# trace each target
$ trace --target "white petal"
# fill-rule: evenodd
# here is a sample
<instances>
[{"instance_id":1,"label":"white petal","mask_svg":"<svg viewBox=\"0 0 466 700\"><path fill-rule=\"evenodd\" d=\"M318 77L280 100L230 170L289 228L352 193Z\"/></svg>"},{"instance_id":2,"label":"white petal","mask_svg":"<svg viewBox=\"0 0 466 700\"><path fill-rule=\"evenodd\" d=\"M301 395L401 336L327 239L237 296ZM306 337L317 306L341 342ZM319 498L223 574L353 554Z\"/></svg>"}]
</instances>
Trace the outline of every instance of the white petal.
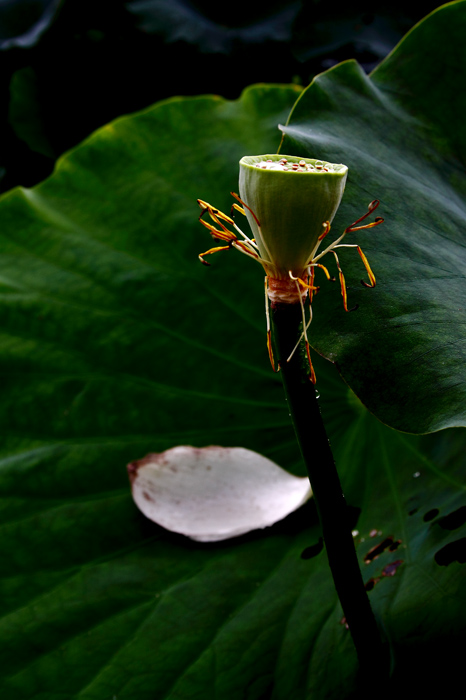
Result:
<instances>
[{"instance_id":1,"label":"white petal","mask_svg":"<svg viewBox=\"0 0 466 700\"><path fill-rule=\"evenodd\" d=\"M257 453L243 448L213 446L202 448L179 446L161 453L150 454L143 459L131 463L128 468L134 502L145 516L167 529L203 542L223 540L274 524L302 505L312 495L308 479L291 475L273 462Z\"/></svg>"}]
</instances>

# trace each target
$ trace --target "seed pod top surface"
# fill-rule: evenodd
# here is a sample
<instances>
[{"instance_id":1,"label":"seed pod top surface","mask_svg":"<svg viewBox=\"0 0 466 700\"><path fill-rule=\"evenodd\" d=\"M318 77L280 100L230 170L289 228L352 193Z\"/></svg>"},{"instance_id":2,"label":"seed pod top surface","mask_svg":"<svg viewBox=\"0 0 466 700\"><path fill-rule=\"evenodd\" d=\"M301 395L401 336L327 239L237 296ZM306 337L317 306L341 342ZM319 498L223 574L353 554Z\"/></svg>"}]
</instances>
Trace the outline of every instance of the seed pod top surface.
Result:
<instances>
[{"instance_id":1,"label":"seed pod top surface","mask_svg":"<svg viewBox=\"0 0 466 700\"><path fill-rule=\"evenodd\" d=\"M348 170L347 166L320 160L273 154L275 155L245 156L240 161L240 177L239 181L240 197L251 211L246 210L246 214L262 257L271 263L268 275L278 278L288 278L290 270L295 276L301 276L319 243L319 238L325 229L325 222L332 222L343 195Z\"/></svg>"}]
</instances>

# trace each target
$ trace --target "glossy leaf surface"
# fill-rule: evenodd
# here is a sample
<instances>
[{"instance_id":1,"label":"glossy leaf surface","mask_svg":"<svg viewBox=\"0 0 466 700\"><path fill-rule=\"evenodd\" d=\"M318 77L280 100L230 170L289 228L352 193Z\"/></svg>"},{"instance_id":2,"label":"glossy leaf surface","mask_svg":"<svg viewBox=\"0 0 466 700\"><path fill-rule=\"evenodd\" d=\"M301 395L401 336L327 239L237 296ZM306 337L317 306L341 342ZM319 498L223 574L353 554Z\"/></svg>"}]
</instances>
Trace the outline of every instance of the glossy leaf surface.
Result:
<instances>
[{"instance_id":1,"label":"glossy leaf surface","mask_svg":"<svg viewBox=\"0 0 466 700\"><path fill-rule=\"evenodd\" d=\"M298 101L286 127L282 152L345 163L350 168L345 196L333 225L335 237L363 213L371 200L380 199L379 214L385 218L385 224L373 230L350 233L344 243L361 245L375 274L378 286L373 290L363 289L358 280L367 278L360 258L354 248L338 251L348 285L349 306L360 304L356 313L342 314L340 289L323 281L323 291L315 300L311 341L317 350L336 363L348 383L372 412L387 424L408 432L425 432L466 424L465 328L466 322L466 289L464 272L466 263L466 132L464 128L465 93L456 88L457 75L466 75L466 54L462 37L466 28L466 4L458 1L436 11L414 29L369 78L350 60L317 77ZM433 43L443 47L441 56L430 50ZM325 257L333 272L334 261Z\"/></svg>"}]
</instances>

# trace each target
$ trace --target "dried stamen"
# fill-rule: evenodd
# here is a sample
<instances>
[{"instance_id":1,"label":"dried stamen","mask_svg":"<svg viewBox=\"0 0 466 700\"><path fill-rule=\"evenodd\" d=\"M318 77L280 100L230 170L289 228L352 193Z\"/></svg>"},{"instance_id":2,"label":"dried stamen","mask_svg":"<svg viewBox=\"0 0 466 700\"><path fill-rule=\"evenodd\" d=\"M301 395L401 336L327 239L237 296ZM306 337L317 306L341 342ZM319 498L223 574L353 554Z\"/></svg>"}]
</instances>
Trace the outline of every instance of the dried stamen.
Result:
<instances>
[{"instance_id":1,"label":"dried stamen","mask_svg":"<svg viewBox=\"0 0 466 700\"><path fill-rule=\"evenodd\" d=\"M236 193L232 192L235 201L228 216L203 200L197 200L202 211L199 220L214 238L226 244L214 247L199 255L200 261L207 266L211 265L203 258L208 255L234 248L260 263L266 271L265 292L268 354L273 371L277 371L273 355L269 304L300 304L303 322L303 332L286 362L289 362L304 339L310 370L310 379L314 384L316 380L311 358L307 331L312 320L312 306L313 296L321 289L314 284L316 268L321 268L328 281L335 281L335 277L331 277L329 269L318 261L328 253L333 253L338 271L344 310L348 312L356 310L358 305L348 309L347 287L336 249L344 247L357 249L369 278L369 282L361 281L364 287L374 288L376 284L375 276L364 253L358 244L346 244L341 242L348 233L363 229L370 229L382 223L384 219L377 217L372 223L362 224L379 205L379 200L374 200L369 204L367 212L344 230L338 238L317 255L318 248L330 231L330 221L322 223L323 231L315 240L317 241L308 262L300 274L295 274L290 270L287 278L283 278L283 272L268 250L257 215ZM307 172L311 170L320 173L343 167L318 161L309 164L304 159L292 161L284 157L278 161L271 158L258 160L254 165L261 168L287 170L297 172ZM237 211L244 216L249 212L258 228L257 237L261 236L261 244L269 259L264 259L254 238L249 238L237 225L233 217ZM309 294L309 318L307 319L303 300ZM213 224L202 218L207 212ZM233 227L234 231L230 230L227 226Z\"/></svg>"}]
</instances>

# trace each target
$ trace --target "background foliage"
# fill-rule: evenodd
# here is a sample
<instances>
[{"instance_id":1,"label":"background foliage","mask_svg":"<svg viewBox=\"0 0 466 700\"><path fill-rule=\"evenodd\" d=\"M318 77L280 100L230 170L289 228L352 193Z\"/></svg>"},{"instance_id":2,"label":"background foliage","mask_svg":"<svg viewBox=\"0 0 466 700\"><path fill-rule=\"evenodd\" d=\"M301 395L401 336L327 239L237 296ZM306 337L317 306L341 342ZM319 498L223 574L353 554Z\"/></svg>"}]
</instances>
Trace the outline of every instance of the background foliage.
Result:
<instances>
[{"instance_id":1,"label":"background foliage","mask_svg":"<svg viewBox=\"0 0 466 700\"><path fill-rule=\"evenodd\" d=\"M331 0L274 0L265 4L240 0L233 6L196 0L6 0L0 4L0 177L0 192L17 185L32 186L51 173L56 158L98 128L118 116L141 109L169 96L213 93L236 99L247 85L258 82L308 84L314 75L343 59L356 58L369 70L386 54L412 25L438 4L437 0L428 0L421 8L414 1L379 3L376 8L366 0L359 0L342 16L339 2Z\"/></svg>"},{"instance_id":2,"label":"background foliage","mask_svg":"<svg viewBox=\"0 0 466 700\"><path fill-rule=\"evenodd\" d=\"M0 318L1 426L0 691L10 700L190 698L342 698L357 693L355 656L332 585L312 502L273 528L224 543L203 546L171 534L144 519L132 504L125 468L127 462L178 444L243 446L260 451L294 473L303 473L278 378L270 372L265 344L261 269L233 252L217 257L209 271L198 264L197 254L210 244L197 220L197 196L228 210L240 156L274 150L279 144L278 123L284 124L301 88L264 85L248 88L237 101L213 97L175 98L109 124L59 160L53 176L33 189L14 189L1 197ZM395 149L389 128L396 126L396 167L376 183L388 223L377 231L377 247L369 237L361 241L374 266L381 291L361 289L359 312L344 316L338 289L323 289L316 299L315 341L319 350L341 354L341 368L351 386L374 401L373 410L384 416L373 377L363 374L372 361L362 327L383 313L390 320L404 292L420 314L429 292L428 311L443 320L460 293L464 170L460 98L447 81L439 84L433 106L423 99L424 91L450 64L464 68L462 45L451 40L451 31L464 32L465 2L446 6L418 27L370 79L348 62L320 77L296 104L286 130L289 146L309 147L318 138L328 154L346 139L355 179L350 182L339 222L371 201L384 150ZM464 488L464 429L448 430L426 436L400 433L379 422L340 378L333 364L315 358L324 413L353 519L357 548L371 600L389 638L395 665L389 692L451 692L462 679L466 550ZM425 366L413 361L412 396L428 375L434 388L442 361L456 368L455 384L462 388L461 359L450 356L450 346L461 347L461 307L453 329L458 335L437 349L437 362ZM457 387L440 386L442 400L403 416L414 424L423 412L440 420L457 416ZM434 254L446 268L441 287L426 284L419 268L422 257L428 270ZM413 336L398 328L399 353L384 362L402 374ZM423 192L444 207L429 230ZM408 199L422 220L411 221L412 238L402 237ZM347 258L345 270L352 295L361 271ZM404 251L407 264L395 269L387 241ZM445 46L441 59L427 59L426 45ZM368 363L351 366L348 344ZM421 322L417 339L430 343L429 325ZM455 203L455 216L444 225L446 201ZM385 339L378 339L373 348L385 352ZM368 185L361 185L360 174L368 171ZM419 280L413 293L413 265Z\"/></svg>"}]
</instances>

